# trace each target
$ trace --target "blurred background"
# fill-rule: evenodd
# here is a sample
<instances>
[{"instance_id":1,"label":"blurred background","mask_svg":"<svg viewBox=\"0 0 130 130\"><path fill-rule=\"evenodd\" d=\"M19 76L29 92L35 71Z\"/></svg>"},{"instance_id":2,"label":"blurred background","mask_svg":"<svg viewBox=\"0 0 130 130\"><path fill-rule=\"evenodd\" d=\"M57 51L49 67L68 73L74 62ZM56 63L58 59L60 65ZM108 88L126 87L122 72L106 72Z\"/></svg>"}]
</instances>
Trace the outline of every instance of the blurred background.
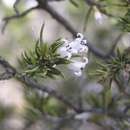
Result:
<instances>
[{"instance_id":1,"label":"blurred background","mask_svg":"<svg viewBox=\"0 0 130 130\"><path fill-rule=\"evenodd\" d=\"M30 90L25 89L23 84L13 79L8 80L0 81L0 130L44 130L71 130L75 129L82 130L102 130L99 126L90 122L67 120L58 124L55 120L53 121L43 117L38 118L40 114L32 110L30 101L40 100L39 97L38 92L34 92ZM14 67L18 68L18 59L25 50L33 48L39 36L41 26L44 22L45 26L44 25L43 40L51 44L55 40L59 38L73 39L71 34L60 24L47 13L43 10L36 10L31 12L26 16L18 19L12 20L8 25L4 33L0 33L0 55L9 61ZM109 51L113 44L115 40L121 32L116 25L117 20L109 17L99 12L99 11L95 6L88 19L87 13L90 8L83 0L75 0L78 6L74 6L69 0L65 0L60 2L51 2L50 5L60 14L69 21L72 26L79 32L83 33L90 42L95 46L101 50L104 54ZM54 79L47 78L40 81L44 84L53 88L62 93L70 100L75 104L83 106L88 106L86 102L86 98L89 92L99 93L102 89L102 86L96 82L98 79L92 79L89 73L96 68L95 61L98 61L98 58L93 55L89 52L88 54L89 62L84 71L82 77L76 77L72 72L61 66L61 70L63 70L64 74L64 78L58 77ZM13 5L16 0L0 0L0 17L1 23L0 25L2 29L3 23L2 19L6 16L14 15ZM60 105L64 108L59 108L59 104L57 100L51 97L49 97L46 104L42 107L50 113L55 115L64 114L66 112L66 108L62 105ZM18 6L18 8L21 12L37 4L35 0L21 0ZM122 49L129 47L130 43L130 33L124 34L122 38L117 45ZM114 11L111 7L110 11L116 15L121 15L118 9ZM1 67L0 69L1 73L3 71ZM29 97L30 92L31 96Z\"/></svg>"}]
</instances>

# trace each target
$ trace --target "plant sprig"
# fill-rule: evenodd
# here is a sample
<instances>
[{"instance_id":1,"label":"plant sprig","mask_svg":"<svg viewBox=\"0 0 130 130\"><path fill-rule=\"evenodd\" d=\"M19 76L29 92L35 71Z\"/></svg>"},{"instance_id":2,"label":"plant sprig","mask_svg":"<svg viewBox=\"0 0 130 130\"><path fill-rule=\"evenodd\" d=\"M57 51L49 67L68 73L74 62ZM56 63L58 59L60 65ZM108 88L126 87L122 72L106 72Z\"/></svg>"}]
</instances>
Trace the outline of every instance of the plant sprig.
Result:
<instances>
[{"instance_id":1,"label":"plant sprig","mask_svg":"<svg viewBox=\"0 0 130 130\"><path fill-rule=\"evenodd\" d=\"M116 56L112 57L107 62L103 63L98 63L98 67L96 71L93 73L92 74L98 77L100 77L99 81L100 80L104 80L113 79L118 75L121 74L119 73L126 69L126 65L127 67L130 63L130 59L129 55L125 49L122 53L119 49L117 49L116 54Z\"/></svg>"},{"instance_id":2,"label":"plant sprig","mask_svg":"<svg viewBox=\"0 0 130 130\"><path fill-rule=\"evenodd\" d=\"M20 65L21 63L24 67L24 74L29 75L27 76L38 77L43 77L41 78L49 77L53 78L56 75L63 76L62 72L56 68L57 65L66 64L70 63L68 62L70 61L66 59L61 57L60 56L57 52L57 49L64 43L60 40L62 39L57 39L55 42L50 45L49 44L42 41L43 25L40 32L40 38L36 43L34 49L26 51L22 54L22 58L20 60Z\"/></svg>"},{"instance_id":3,"label":"plant sprig","mask_svg":"<svg viewBox=\"0 0 130 130\"><path fill-rule=\"evenodd\" d=\"M125 15L123 16L125 17L121 17L119 20L118 25L121 30L125 32L130 32L130 9L129 7Z\"/></svg>"}]
</instances>

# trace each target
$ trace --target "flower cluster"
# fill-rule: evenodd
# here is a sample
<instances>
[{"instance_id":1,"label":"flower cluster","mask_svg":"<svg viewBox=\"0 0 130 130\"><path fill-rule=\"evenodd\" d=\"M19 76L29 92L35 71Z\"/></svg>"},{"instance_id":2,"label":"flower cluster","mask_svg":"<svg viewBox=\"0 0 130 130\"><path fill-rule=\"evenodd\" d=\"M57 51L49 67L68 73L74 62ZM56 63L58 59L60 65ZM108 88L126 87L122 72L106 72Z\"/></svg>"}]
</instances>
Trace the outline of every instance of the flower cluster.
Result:
<instances>
[{"instance_id":1,"label":"flower cluster","mask_svg":"<svg viewBox=\"0 0 130 130\"><path fill-rule=\"evenodd\" d=\"M82 71L85 67L88 62L87 53L88 52L87 41L81 33L78 33L76 38L75 39L71 41L64 39L62 39L63 43L63 44L57 51L60 55L62 57L67 59L71 61L71 62L72 63L68 64L68 68L73 71L75 75L80 76L82 75Z\"/></svg>"}]
</instances>

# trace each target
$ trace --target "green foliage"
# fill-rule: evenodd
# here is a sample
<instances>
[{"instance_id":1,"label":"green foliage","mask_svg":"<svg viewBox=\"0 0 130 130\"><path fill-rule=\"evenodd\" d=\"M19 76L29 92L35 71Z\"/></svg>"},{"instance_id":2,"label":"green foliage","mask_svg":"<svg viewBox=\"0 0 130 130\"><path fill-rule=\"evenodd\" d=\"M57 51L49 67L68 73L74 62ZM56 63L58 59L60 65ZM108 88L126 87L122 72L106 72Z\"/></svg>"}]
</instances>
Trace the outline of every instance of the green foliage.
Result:
<instances>
[{"instance_id":1,"label":"green foliage","mask_svg":"<svg viewBox=\"0 0 130 130\"><path fill-rule=\"evenodd\" d=\"M39 94L38 91L33 90L28 88L24 88L25 99L27 103L27 105L25 107L25 115L24 115L26 119L28 119L30 121L34 121L40 118L43 112L42 105L43 103L44 105L45 99L44 101L44 96Z\"/></svg>"},{"instance_id":2,"label":"green foliage","mask_svg":"<svg viewBox=\"0 0 130 130\"><path fill-rule=\"evenodd\" d=\"M130 5L129 0L113 0L115 1L111 0L97 0L100 2L96 2L100 5L98 8L99 11L109 17L114 19L117 28L124 32L130 32Z\"/></svg>"},{"instance_id":3,"label":"green foliage","mask_svg":"<svg viewBox=\"0 0 130 130\"><path fill-rule=\"evenodd\" d=\"M46 103L46 104L43 105L43 110L49 114L49 115L56 116L64 116L66 113L67 108L66 107L60 100L56 99L53 97L49 97Z\"/></svg>"},{"instance_id":4,"label":"green foliage","mask_svg":"<svg viewBox=\"0 0 130 130\"><path fill-rule=\"evenodd\" d=\"M118 49L115 53L115 55L109 59L104 60L99 62L97 66L95 65L95 61L92 57L92 63L94 60L94 67L90 66L94 71L91 75L98 77L99 83L103 86L103 90L99 93L88 93L86 99L87 105L91 108L95 110L95 112L91 112L91 115L89 121L99 124L100 126L104 126L110 128L114 130L120 129L124 130L129 128L130 126L129 120L125 119L121 119L116 117L114 117L117 111L118 115L120 112L126 114L130 113L129 109L126 113L124 111L130 103L129 97L130 97L129 91L126 91L126 85L129 90L129 85L124 78L130 80L130 58L129 49L125 50L122 52ZM61 58L57 51L63 44L60 38L51 44L42 41L42 36L44 25L42 25L40 34L40 38L37 41L34 48L30 50L26 51L22 54L22 58L19 60L20 64L23 68L22 72L26 75L35 78L43 78L50 77L52 78L56 76L63 76L62 72L58 68L59 65L65 65L70 63L70 61L64 58ZM80 20L80 26L82 26L81 17L82 16L84 17L85 12L88 11L88 15L92 11L91 15L95 15L94 14L97 10L101 13L115 20L118 26L122 31L126 32L130 32L130 2L127 0L92 0L88 0L86 3L86 0L69 0L70 4L70 9L77 18L74 22ZM52 95L45 96L45 93L40 91L34 90L25 87L25 98L27 103L25 109L25 118L29 121L36 121L43 118L47 115L57 117L64 117L68 114L67 111L67 106L59 100L51 96ZM72 79L66 83L62 83L65 84L63 89L64 95L68 97L75 105L79 100L79 105L83 106L82 105L81 101L82 95L80 95L80 92L84 91L84 88L73 83ZM107 41L108 33L104 33L104 31L96 33L97 37L102 41L104 40ZM7 113L6 112L5 108L0 106L0 121L4 118ZM90 19L91 17L86 17L86 21L90 21L91 26L90 27L91 30L95 30L95 26L93 26L93 19ZM113 81L115 83L114 87L120 87L120 91L118 91L115 95L112 89L112 85ZM109 29L109 22L112 23L111 19L109 21L106 17L103 23L108 24ZM91 39L93 35L88 35L88 39ZM108 127L107 122L112 121L109 125L111 127ZM19 33L18 38L22 36ZM18 29L14 29L16 33ZM16 26L15 23L12 29ZM26 38L21 38L24 39L24 44ZM18 25L22 23L21 21ZM116 29L110 28L112 30ZM101 46L105 44L100 44ZM98 41L94 39L96 42ZM113 115L110 113L114 113ZM106 48L106 46L103 47Z\"/></svg>"},{"instance_id":5,"label":"green foliage","mask_svg":"<svg viewBox=\"0 0 130 130\"><path fill-rule=\"evenodd\" d=\"M130 103L129 99L122 95L122 97L119 92L118 95L114 95L112 90L110 86L109 90L108 88L103 88L103 89L100 93L96 93L92 92L93 93L88 93L86 97L86 101L92 109L97 109L94 111L99 111L96 113L91 113L91 115L88 120L94 123L100 124L102 126L106 128L110 128L114 130L116 130L118 128L119 130L123 130L127 128L129 128L129 121L126 119L125 118L121 118L116 120L116 116L120 116L121 115L116 115L116 112L122 114L123 112L123 108L127 107L126 106L126 103ZM110 123L106 122L109 121L110 121ZM125 111L124 114L126 114Z\"/></svg>"},{"instance_id":6,"label":"green foliage","mask_svg":"<svg viewBox=\"0 0 130 130\"><path fill-rule=\"evenodd\" d=\"M130 32L130 8L129 8L126 13L125 16L120 18L119 21L118 25L120 29L124 31L125 32Z\"/></svg>"},{"instance_id":7,"label":"green foliage","mask_svg":"<svg viewBox=\"0 0 130 130\"><path fill-rule=\"evenodd\" d=\"M27 104L25 107L25 115L24 115L27 120L32 121L36 121L38 119L43 118L44 114L46 115L47 114L51 116L55 116L57 117L65 115L67 108L62 102L55 98L48 95L49 96L45 96L45 93L27 88L26 87L24 91L25 93L25 97Z\"/></svg>"},{"instance_id":8,"label":"green foliage","mask_svg":"<svg viewBox=\"0 0 130 130\"><path fill-rule=\"evenodd\" d=\"M93 113L89 120L95 123L101 124L102 126L116 130L115 129L123 130L129 128L129 121L126 119L115 120L114 114L109 114L112 113L120 112L124 114L129 114L129 107L127 112L124 112L130 102L129 98L130 94L129 92L130 66L130 48L127 48L121 52L119 49L116 50L115 55L110 58L111 59L106 59L106 60L99 63L96 71L92 73L92 75L98 77L99 81L99 82L103 87L102 91L99 93L94 93L94 92L87 94L86 100L88 104L89 104L91 108L96 108L100 110L101 111L105 112L105 114L101 114ZM106 120L110 120L113 122L109 124L108 122L103 122ZM112 88L113 86L112 82L113 84L114 82L114 88Z\"/></svg>"},{"instance_id":9,"label":"green foliage","mask_svg":"<svg viewBox=\"0 0 130 130\"><path fill-rule=\"evenodd\" d=\"M42 33L40 35L40 40L37 41L34 49L23 53L22 57L23 58L19 60L21 66L22 65L24 69L24 74L25 74L32 77L40 77L42 78L49 77L53 78L55 75L59 76L63 76L62 72L56 68L57 65L61 65L70 63L70 61L64 58L61 58L59 54L58 55L57 50L63 43L62 44L61 39L56 40L55 42L50 45L47 43L43 43L41 39Z\"/></svg>"},{"instance_id":10,"label":"green foliage","mask_svg":"<svg viewBox=\"0 0 130 130\"><path fill-rule=\"evenodd\" d=\"M78 5L76 1L74 0L69 0L71 4L75 6L76 7L78 7Z\"/></svg>"},{"instance_id":11,"label":"green foliage","mask_svg":"<svg viewBox=\"0 0 130 130\"><path fill-rule=\"evenodd\" d=\"M89 93L86 98L87 103L93 108L97 108L102 110L106 112L106 114L109 110L109 112L115 110L115 109L117 105L116 103L118 102L115 103L116 97L115 99L112 95L112 93L111 89L102 89L104 90L97 94L95 93Z\"/></svg>"},{"instance_id":12,"label":"green foliage","mask_svg":"<svg viewBox=\"0 0 130 130\"><path fill-rule=\"evenodd\" d=\"M105 64L104 62L98 63L98 66L96 71L92 73L94 75L101 78L98 80L102 80L115 79L117 75L118 77L122 71L126 69L126 65L127 67L130 63L130 59L129 55L125 49L123 52L120 52L119 48L118 50L117 48L116 55L116 56L110 58L109 60L105 61Z\"/></svg>"}]
</instances>

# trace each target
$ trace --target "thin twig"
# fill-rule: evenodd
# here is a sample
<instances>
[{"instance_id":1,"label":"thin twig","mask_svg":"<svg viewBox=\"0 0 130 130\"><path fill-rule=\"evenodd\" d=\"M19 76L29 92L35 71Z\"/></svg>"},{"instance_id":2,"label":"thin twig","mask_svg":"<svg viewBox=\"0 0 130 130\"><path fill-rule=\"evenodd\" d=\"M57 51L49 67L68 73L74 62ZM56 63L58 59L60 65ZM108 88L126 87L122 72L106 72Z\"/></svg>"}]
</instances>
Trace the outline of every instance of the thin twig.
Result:
<instances>
[{"instance_id":1,"label":"thin twig","mask_svg":"<svg viewBox=\"0 0 130 130\"><path fill-rule=\"evenodd\" d=\"M85 0L86 3L91 6L102 7L104 7L104 5L103 5L98 2L93 1L95 0Z\"/></svg>"},{"instance_id":2,"label":"thin twig","mask_svg":"<svg viewBox=\"0 0 130 130\"><path fill-rule=\"evenodd\" d=\"M68 99L63 95L59 93L52 89L48 89L50 88L44 85L42 85L38 83L34 80L29 77L28 77L25 75L19 74L14 67L13 67L5 60L1 57L0 58L0 64L6 69L7 67L10 71L11 69L14 74L13 73L13 77L14 77L18 80L22 82L29 87L33 89L38 89L44 92L46 92L50 95L56 98L62 102L77 113L81 113L85 112L90 113L100 114L104 115L102 114L107 114L109 116L113 118L117 118L126 119L130 118L130 115L124 113L112 112L105 113L107 112L105 112L101 109L94 108L86 109L82 109L76 106Z\"/></svg>"},{"instance_id":3,"label":"thin twig","mask_svg":"<svg viewBox=\"0 0 130 130\"><path fill-rule=\"evenodd\" d=\"M87 28L87 26L91 13L93 9L93 6L90 6L86 14L85 19L84 25L83 28L83 33L86 32Z\"/></svg>"},{"instance_id":4,"label":"thin twig","mask_svg":"<svg viewBox=\"0 0 130 130\"><path fill-rule=\"evenodd\" d=\"M20 0L16 0L13 6L14 9L16 14L19 15L19 10L17 8L18 3L19 5Z\"/></svg>"},{"instance_id":5,"label":"thin twig","mask_svg":"<svg viewBox=\"0 0 130 130\"><path fill-rule=\"evenodd\" d=\"M49 4L46 4L46 6L42 5L39 5L42 7L40 8L45 10L55 19L62 25L75 37L77 35L77 31L75 30L65 18L54 10Z\"/></svg>"},{"instance_id":6,"label":"thin twig","mask_svg":"<svg viewBox=\"0 0 130 130\"><path fill-rule=\"evenodd\" d=\"M116 47L117 47L117 45L121 39L123 37L124 33L120 33L119 35L115 40L111 48L107 54L107 55L114 56L115 56L114 52Z\"/></svg>"},{"instance_id":7,"label":"thin twig","mask_svg":"<svg viewBox=\"0 0 130 130\"><path fill-rule=\"evenodd\" d=\"M43 33L44 25L46 24L43 23L41 27L40 34L40 43L43 43Z\"/></svg>"},{"instance_id":8,"label":"thin twig","mask_svg":"<svg viewBox=\"0 0 130 130\"><path fill-rule=\"evenodd\" d=\"M28 86L34 89L38 89L44 92L46 92L50 95L60 100L61 101L70 108L74 110L76 112L81 112L82 110L81 109L77 107L72 103L65 97L59 93L52 89L49 89L49 87L44 85L42 85L38 83L34 80L29 77L21 75L17 75L16 78Z\"/></svg>"},{"instance_id":9,"label":"thin twig","mask_svg":"<svg viewBox=\"0 0 130 130\"><path fill-rule=\"evenodd\" d=\"M14 77L28 86L34 89L38 89L44 92L46 92L50 95L54 96L55 97L61 101L76 112L81 112L83 111L79 108L73 105L73 103L72 103L62 95L54 90L48 88L50 87L46 86L45 86L37 83L36 81L25 75L19 74L14 67L13 67L5 60L3 59L5 58L0 57L0 64L4 67L7 72L10 71L8 72L12 73L12 77L11 75L10 78Z\"/></svg>"},{"instance_id":10,"label":"thin twig","mask_svg":"<svg viewBox=\"0 0 130 130\"><path fill-rule=\"evenodd\" d=\"M14 68L5 60L3 60L5 59L0 56L0 65L4 68L6 72L11 73L12 73L12 76L14 76L16 72L15 68Z\"/></svg>"},{"instance_id":11,"label":"thin twig","mask_svg":"<svg viewBox=\"0 0 130 130\"><path fill-rule=\"evenodd\" d=\"M54 97L58 99L70 108L74 110L77 113L87 112L88 113L102 114L106 114L114 118L130 118L130 115L129 115L122 113L117 112L107 113L101 110L97 109L82 109L74 104L62 94L61 94L56 91L52 89L49 89L49 87L44 85L40 84L31 78L25 75L19 74L14 67L13 67L5 60L1 57L0 58L0 63L4 68L6 73L9 73L12 75L8 77L8 79L14 77L18 80L22 82L29 87L33 89L38 89L44 92L46 92ZM20 14L11 16L9 17L4 18L5 23L8 24L9 21L18 18L20 18L26 15L31 11L35 9L41 8L41 9L45 10L55 19L60 23L74 36L76 36L77 32L70 24L66 19L54 10L51 6L44 2L41 2L40 0L36 0L39 1L43 4L35 7L33 7ZM99 57L102 58L110 57L110 52L107 54L106 55L103 53L90 43L88 41L88 46L89 48L93 53L94 54ZM114 47L112 48L115 48L115 44ZM99 6L98 4L97 6ZM5 73L4 74L1 75L4 75Z\"/></svg>"},{"instance_id":12,"label":"thin twig","mask_svg":"<svg viewBox=\"0 0 130 130\"><path fill-rule=\"evenodd\" d=\"M75 37L76 37L76 36L78 32L78 31L75 30L66 19L53 9L50 5L46 4L46 6L44 5L40 5L42 10L43 8L45 10L55 19L62 25ZM91 43L87 40L89 42L87 44L90 51L96 56L100 58L105 59L107 57L108 58L109 57L108 54L105 54L96 47ZM84 38L86 39L88 38Z\"/></svg>"},{"instance_id":13,"label":"thin twig","mask_svg":"<svg viewBox=\"0 0 130 130\"><path fill-rule=\"evenodd\" d=\"M96 2L92 0L86 0L86 4L88 4L90 6L96 6L97 9L103 14L109 17L117 17L117 16L110 13L109 13L102 8L109 6L108 5L102 4L98 2Z\"/></svg>"},{"instance_id":14,"label":"thin twig","mask_svg":"<svg viewBox=\"0 0 130 130\"><path fill-rule=\"evenodd\" d=\"M5 28L11 19L12 20L18 18L20 18L26 15L31 11L35 9L40 9L38 8L45 10L55 19L62 25L75 37L77 35L78 31L75 30L66 19L57 12L49 5L48 4L46 0L44 1L37 0L37 1L39 4L37 6L33 7L18 15L8 16L10 17L5 17L3 20L5 21L5 25L3 26L2 33L5 29ZM87 45L88 45L89 50L96 56L103 59L108 58L110 58L110 54L105 54L91 43L88 41Z\"/></svg>"},{"instance_id":15,"label":"thin twig","mask_svg":"<svg viewBox=\"0 0 130 130\"><path fill-rule=\"evenodd\" d=\"M114 15L112 14L107 12L107 11L100 7L97 7L98 10L103 14L109 17L120 18L116 15Z\"/></svg>"},{"instance_id":16,"label":"thin twig","mask_svg":"<svg viewBox=\"0 0 130 130\"><path fill-rule=\"evenodd\" d=\"M9 72L3 72L5 73L1 73L0 76L0 80L7 80L13 77L15 75L13 73Z\"/></svg>"},{"instance_id":17,"label":"thin twig","mask_svg":"<svg viewBox=\"0 0 130 130\"><path fill-rule=\"evenodd\" d=\"M37 6L29 8L29 9L25 11L20 14L17 14L3 18L4 24L3 28L2 29L2 33L3 33L7 25L10 21L15 19L24 17L25 16L30 12L34 10L39 8L38 4Z\"/></svg>"},{"instance_id":18,"label":"thin twig","mask_svg":"<svg viewBox=\"0 0 130 130\"><path fill-rule=\"evenodd\" d=\"M130 98L130 94L127 92L126 91L124 86L123 83L119 82L119 80L115 78L114 79L114 80L118 87L120 92L124 94L126 97Z\"/></svg>"}]
</instances>

